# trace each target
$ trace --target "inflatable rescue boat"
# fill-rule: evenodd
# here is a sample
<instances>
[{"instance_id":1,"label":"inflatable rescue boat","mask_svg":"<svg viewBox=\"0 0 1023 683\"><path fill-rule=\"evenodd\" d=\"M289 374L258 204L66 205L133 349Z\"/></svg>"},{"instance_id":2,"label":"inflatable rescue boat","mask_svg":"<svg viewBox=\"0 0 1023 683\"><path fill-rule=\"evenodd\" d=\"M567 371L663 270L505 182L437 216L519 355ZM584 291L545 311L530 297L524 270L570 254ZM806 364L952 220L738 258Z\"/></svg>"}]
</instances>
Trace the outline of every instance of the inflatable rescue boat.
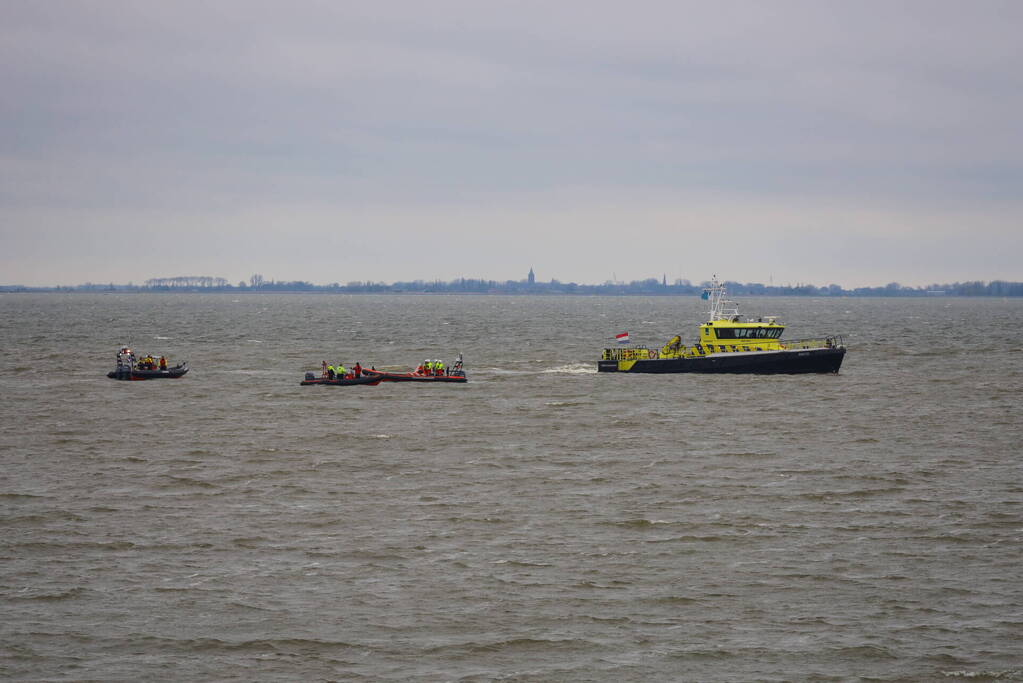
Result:
<instances>
[{"instance_id":1,"label":"inflatable rescue boat","mask_svg":"<svg viewBox=\"0 0 1023 683\"><path fill-rule=\"evenodd\" d=\"M115 380L137 381L166 378L179 378L188 372L188 366L186 361L179 364L179 365L162 370L158 369L152 370L136 368L125 365L107 373L107 377Z\"/></svg>"},{"instance_id":2,"label":"inflatable rescue boat","mask_svg":"<svg viewBox=\"0 0 1023 683\"><path fill-rule=\"evenodd\" d=\"M422 374L414 372L398 373L364 369L363 374L367 376L376 377L381 381L390 382L422 382L445 383L464 383L468 381L464 371L457 370L453 370L452 374L442 375L434 375ZM453 374L458 371L462 374Z\"/></svg>"},{"instance_id":3,"label":"inflatable rescue boat","mask_svg":"<svg viewBox=\"0 0 1023 683\"><path fill-rule=\"evenodd\" d=\"M307 372L304 379L300 382L300 386L315 385L340 386L346 386L361 385L374 386L380 383L380 378L372 377L365 375L358 377L347 377L337 378L317 377L311 372Z\"/></svg>"}]
</instances>

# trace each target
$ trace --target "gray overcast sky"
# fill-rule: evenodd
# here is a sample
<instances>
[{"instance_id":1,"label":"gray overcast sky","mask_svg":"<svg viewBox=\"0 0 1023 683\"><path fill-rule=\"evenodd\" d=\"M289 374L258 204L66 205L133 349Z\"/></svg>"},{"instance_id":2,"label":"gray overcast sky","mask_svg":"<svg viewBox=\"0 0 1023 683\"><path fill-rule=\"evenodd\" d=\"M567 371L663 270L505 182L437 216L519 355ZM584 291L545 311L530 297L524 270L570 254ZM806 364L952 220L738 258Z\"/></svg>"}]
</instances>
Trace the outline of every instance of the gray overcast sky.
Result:
<instances>
[{"instance_id":1,"label":"gray overcast sky","mask_svg":"<svg viewBox=\"0 0 1023 683\"><path fill-rule=\"evenodd\" d=\"M1023 278L1023 2L953 1L478 2L206 1L145 2L4 0L0 7L0 284L40 285L135 281L161 276L210 275L245 281L252 274L322 283L475 277L520 280L531 265L541 280L596 282L666 276L703 280L714 274L741 281L856 285Z\"/></svg>"}]
</instances>

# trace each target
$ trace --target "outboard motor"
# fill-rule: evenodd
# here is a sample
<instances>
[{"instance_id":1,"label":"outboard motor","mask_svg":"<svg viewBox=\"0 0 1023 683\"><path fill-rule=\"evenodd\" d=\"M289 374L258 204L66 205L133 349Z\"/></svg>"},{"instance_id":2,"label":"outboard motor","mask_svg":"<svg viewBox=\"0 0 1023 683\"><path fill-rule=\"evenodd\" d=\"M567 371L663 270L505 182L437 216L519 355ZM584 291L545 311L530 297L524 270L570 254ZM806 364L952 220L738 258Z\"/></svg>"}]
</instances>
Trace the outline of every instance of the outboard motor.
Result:
<instances>
[{"instance_id":1,"label":"outboard motor","mask_svg":"<svg viewBox=\"0 0 1023 683\"><path fill-rule=\"evenodd\" d=\"M306 372L305 375L305 379L308 380L312 380L316 379L314 373L312 372Z\"/></svg>"}]
</instances>

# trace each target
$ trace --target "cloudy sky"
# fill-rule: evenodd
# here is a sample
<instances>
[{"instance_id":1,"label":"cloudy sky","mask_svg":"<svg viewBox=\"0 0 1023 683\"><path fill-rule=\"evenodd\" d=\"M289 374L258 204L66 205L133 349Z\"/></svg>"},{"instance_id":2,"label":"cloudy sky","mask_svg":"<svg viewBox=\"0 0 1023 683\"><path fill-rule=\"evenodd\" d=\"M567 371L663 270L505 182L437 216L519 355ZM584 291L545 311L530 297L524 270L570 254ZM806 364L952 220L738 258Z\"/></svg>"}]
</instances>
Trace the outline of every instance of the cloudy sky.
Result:
<instances>
[{"instance_id":1,"label":"cloudy sky","mask_svg":"<svg viewBox=\"0 0 1023 683\"><path fill-rule=\"evenodd\" d=\"M40 285L135 281L180 275L301 279L317 283L477 277L519 280L532 265L541 280L597 282L661 277L842 285L923 284L972 279L1023 279L1023 2L900 1L508 2L183 1L159 2L4 0L0 5L0 284Z\"/></svg>"}]
</instances>

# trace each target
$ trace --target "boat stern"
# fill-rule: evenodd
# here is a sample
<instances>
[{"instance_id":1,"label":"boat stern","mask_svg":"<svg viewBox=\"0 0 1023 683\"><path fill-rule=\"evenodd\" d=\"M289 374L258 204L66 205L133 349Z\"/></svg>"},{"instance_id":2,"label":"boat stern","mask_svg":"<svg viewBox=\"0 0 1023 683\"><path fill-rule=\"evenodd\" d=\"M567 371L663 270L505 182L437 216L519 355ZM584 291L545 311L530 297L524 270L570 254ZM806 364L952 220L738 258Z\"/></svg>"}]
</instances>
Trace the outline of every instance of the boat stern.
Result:
<instances>
[{"instance_id":1,"label":"boat stern","mask_svg":"<svg viewBox=\"0 0 1023 683\"><path fill-rule=\"evenodd\" d=\"M633 347L626 348L604 349L598 364L598 372L630 372L636 363L642 361L657 359L659 355L657 349L652 349Z\"/></svg>"}]
</instances>

